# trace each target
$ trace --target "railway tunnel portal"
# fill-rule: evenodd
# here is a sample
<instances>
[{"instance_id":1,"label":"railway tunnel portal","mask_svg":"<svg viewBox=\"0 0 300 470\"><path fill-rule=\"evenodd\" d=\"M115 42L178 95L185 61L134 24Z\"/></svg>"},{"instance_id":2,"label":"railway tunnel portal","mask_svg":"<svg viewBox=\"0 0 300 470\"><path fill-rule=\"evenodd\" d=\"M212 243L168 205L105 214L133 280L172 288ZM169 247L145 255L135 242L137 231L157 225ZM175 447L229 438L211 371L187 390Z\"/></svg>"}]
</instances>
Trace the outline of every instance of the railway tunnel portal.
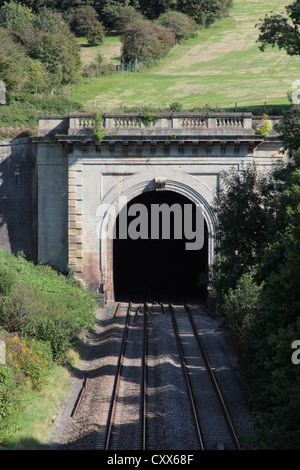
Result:
<instances>
[{"instance_id":1,"label":"railway tunnel portal","mask_svg":"<svg viewBox=\"0 0 300 470\"><path fill-rule=\"evenodd\" d=\"M39 135L36 139L38 176L38 257L41 262L50 263L61 270L72 269L77 279L94 291L106 302L126 301L130 296L139 301L149 296L149 300L162 300L165 296L186 295L191 298L196 295L205 300L207 293L205 280L215 255L215 221L211 203L220 185L220 172L233 167L239 172L246 164L255 163L261 171L268 170L275 160L284 158L281 153L282 143L273 128L278 117L268 118L272 129L268 137L256 135L255 130L261 123L261 119L248 114L169 114L157 116L150 124L144 125L140 114L106 114L102 116L102 126L107 135L100 143L91 133L94 124L92 115L75 115L64 117L40 118ZM164 238L151 218L153 206L175 209L167 213L160 213L160 224L168 218L170 231ZM195 249L186 250L186 246L192 243L191 235L197 236L197 211L202 215L203 244ZM183 217L176 227L184 235L180 238L174 227L176 213ZM141 211L147 214L146 228L141 226ZM187 234L185 207L192 223ZM128 236L133 227L134 235Z\"/></svg>"},{"instance_id":2,"label":"railway tunnel portal","mask_svg":"<svg viewBox=\"0 0 300 470\"><path fill-rule=\"evenodd\" d=\"M206 280L208 273L208 236L207 223L199 218L196 221L196 204L180 194L170 191L148 191L132 199L123 209L116 219L117 230L113 243L113 270L114 296L117 301L154 302L180 301L184 298L189 301L206 299ZM122 220L127 224L126 237L121 238Z\"/></svg>"}]
</instances>

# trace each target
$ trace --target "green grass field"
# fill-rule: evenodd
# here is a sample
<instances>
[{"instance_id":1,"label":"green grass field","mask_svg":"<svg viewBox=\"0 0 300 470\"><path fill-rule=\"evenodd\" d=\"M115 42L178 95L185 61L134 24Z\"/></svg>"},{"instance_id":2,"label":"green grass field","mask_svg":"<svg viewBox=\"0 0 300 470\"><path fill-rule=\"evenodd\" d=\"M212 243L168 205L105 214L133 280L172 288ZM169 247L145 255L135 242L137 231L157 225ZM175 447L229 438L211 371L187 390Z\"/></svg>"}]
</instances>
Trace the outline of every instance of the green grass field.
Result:
<instances>
[{"instance_id":1,"label":"green grass field","mask_svg":"<svg viewBox=\"0 0 300 470\"><path fill-rule=\"evenodd\" d=\"M288 104L287 93L292 90L292 83L300 77L300 57L290 57L284 52L270 47L264 52L260 51L256 42L259 32L255 25L265 14L272 12L285 12L285 7L289 2L285 0L247 0L235 0L229 17L216 22L209 29L199 31L198 37L176 46L170 52L156 67L136 73L122 74L90 80L89 85L77 86L71 96L72 99L88 105L96 105L103 111L113 110L123 105L127 107L147 105L158 106L167 106L173 102L179 102L186 108L200 107L207 105L229 109L238 104L238 108L261 106L267 101L268 106ZM110 34L101 47L89 49L85 44L82 48L82 58L84 63L89 63L99 50L107 60L118 63L121 47L118 37Z\"/></svg>"}]
</instances>

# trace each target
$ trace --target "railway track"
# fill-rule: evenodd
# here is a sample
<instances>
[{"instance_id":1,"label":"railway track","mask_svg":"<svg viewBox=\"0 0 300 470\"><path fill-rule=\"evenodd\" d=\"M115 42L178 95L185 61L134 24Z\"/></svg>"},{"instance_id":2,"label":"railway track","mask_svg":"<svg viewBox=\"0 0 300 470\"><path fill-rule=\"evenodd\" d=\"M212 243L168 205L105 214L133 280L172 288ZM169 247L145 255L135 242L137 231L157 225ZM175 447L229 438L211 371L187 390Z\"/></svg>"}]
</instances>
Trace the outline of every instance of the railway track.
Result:
<instances>
[{"instance_id":1,"label":"railway track","mask_svg":"<svg viewBox=\"0 0 300 470\"><path fill-rule=\"evenodd\" d=\"M200 338L191 310L186 303L184 309L188 316L189 322L186 321L186 317L182 316L176 319L175 311L174 307L170 304L170 308L180 352L181 359L187 380L190 401L193 411L200 447L202 450L209 449L209 450L218 449L241 450L240 444L224 400L222 394L203 344ZM197 348L192 344L197 343L199 355L193 357Z\"/></svg>"},{"instance_id":2,"label":"railway track","mask_svg":"<svg viewBox=\"0 0 300 470\"><path fill-rule=\"evenodd\" d=\"M127 450L129 445L131 450L140 450L145 448L145 424L146 402L146 389L145 376L147 343L146 338L146 326L147 316L143 314L144 322L143 326L136 321L140 311L140 307L135 307L129 302L126 314L126 318L120 352L117 366L112 394L105 432L102 430L96 442L96 449L107 450ZM119 314L119 306L116 313Z\"/></svg>"},{"instance_id":3,"label":"railway track","mask_svg":"<svg viewBox=\"0 0 300 470\"><path fill-rule=\"evenodd\" d=\"M113 450L140 450L164 448L170 448L168 442L174 442L174 449L181 450L178 446L182 439L179 433L184 433L193 450L220 449L241 450L240 445L219 387L193 318L192 312L188 305L178 306L159 304L134 305L130 303L127 308L123 337L118 361L105 432L101 432L97 441L96 449ZM172 342L171 349L160 336L164 330ZM156 416L160 416L159 423L165 423L155 428ZM167 429L170 435L166 437L161 428ZM180 413L184 416L186 423L180 422ZM158 359L169 354L169 360ZM184 442L181 448L186 449Z\"/></svg>"}]
</instances>

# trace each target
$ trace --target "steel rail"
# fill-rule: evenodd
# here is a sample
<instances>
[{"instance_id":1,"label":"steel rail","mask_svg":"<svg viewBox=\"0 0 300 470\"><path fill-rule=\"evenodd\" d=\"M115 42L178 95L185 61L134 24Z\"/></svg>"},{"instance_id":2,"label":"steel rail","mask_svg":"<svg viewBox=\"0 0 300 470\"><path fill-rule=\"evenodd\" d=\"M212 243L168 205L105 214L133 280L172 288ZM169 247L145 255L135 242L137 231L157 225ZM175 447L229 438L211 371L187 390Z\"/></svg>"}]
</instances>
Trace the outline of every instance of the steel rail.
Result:
<instances>
[{"instance_id":1,"label":"steel rail","mask_svg":"<svg viewBox=\"0 0 300 470\"><path fill-rule=\"evenodd\" d=\"M105 443L105 450L108 450L110 445L112 429L116 406L117 401L117 397L120 383L121 373L123 365L125 348L126 347L126 343L128 332L131 306L131 302L129 302L126 320L122 342L121 351L119 357L117 368L117 372L115 378L110 407L108 416L107 427L107 431Z\"/></svg>"},{"instance_id":2,"label":"steel rail","mask_svg":"<svg viewBox=\"0 0 300 470\"><path fill-rule=\"evenodd\" d=\"M233 425L224 400L219 386L214 373L210 362L203 344L199 336L198 330L195 324L191 310L189 306L185 302L185 308L188 314L190 321L202 355L204 360L218 398L224 415L230 432L235 445L239 451L241 449L240 444Z\"/></svg>"},{"instance_id":3,"label":"steel rail","mask_svg":"<svg viewBox=\"0 0 300 470\"><path fill-rule=\"evenodd\" d=\"M143 337L143 346L142 369L143 373L142 382L142 389L141 393L142 401L141 411L142 431L142 450L146 450L146 426L147 404L147 316L146 305L145 303L144 312Z\"/></svg>"},{"instance_id":4,"label":"steel rail","mask_svg":"<svg viewBox=\"0 0 300 470\"><path fill-rule=\"evenodd\" d=\"M184 374L186 381L191 404L194 417L201 450L205 450L204 445L201 427L199 420L196 406L189 375L188 372L188 368L184 354L182 343L180 338L180 334L178 328L177 321L175 316L174 309L171 303L169 303L169 306L172 318L173 325L178 346Z\"/></svg>"}]
</instances>

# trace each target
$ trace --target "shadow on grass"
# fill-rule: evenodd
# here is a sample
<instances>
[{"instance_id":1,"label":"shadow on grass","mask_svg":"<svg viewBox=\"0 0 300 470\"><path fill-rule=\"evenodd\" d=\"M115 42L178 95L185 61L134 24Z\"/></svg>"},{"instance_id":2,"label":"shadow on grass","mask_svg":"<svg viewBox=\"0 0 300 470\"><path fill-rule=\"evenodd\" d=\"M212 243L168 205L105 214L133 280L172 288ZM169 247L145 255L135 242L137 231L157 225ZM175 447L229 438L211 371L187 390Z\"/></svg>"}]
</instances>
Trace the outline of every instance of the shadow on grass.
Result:
<instances>
[{"instance_id":1,"label":"shadow on grass","mask_svg":"<svg viewBox=\"0 0 300 470\"><path fill-rule=\"evenodd\" d=\"M229 108L226 107L225 111L228 112L236 112L240 113L245 112L251 113L254 115L261 115L265 113L269 115L270 116L280 116L286 111L290 108L290 104L283 105L271 104L265 104L267 105L247 106L237 106L237 108L233 107Z\"/></svg>"}]
</instances>

